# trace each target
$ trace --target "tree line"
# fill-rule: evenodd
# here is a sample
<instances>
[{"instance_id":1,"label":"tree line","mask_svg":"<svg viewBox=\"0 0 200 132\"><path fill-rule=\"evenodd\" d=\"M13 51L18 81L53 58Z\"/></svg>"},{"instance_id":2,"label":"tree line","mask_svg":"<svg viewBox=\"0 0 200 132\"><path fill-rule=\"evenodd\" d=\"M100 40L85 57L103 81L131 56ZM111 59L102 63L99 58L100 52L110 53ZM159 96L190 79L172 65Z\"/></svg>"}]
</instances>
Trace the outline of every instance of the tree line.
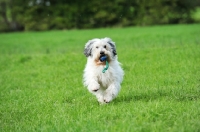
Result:
<instances>
[{"instance_id":1,"label":"tree line","mask_svg":"<svg viewBox=\"0 0 200 132\"><path fill-rule=\"evenodd\" d=\"M62 29L82 29L89 28L110 27L121 26L119 27L132 26L141 26L163 24L193 23L194 22L191 15L195 8L200 5L199 0L114 0L110 1L106 0L92 0L88 1L84 0L0 0L0 31L21 31L25 30L27 31L34 30L34 31Z\"/></svg>"}]
</instances>

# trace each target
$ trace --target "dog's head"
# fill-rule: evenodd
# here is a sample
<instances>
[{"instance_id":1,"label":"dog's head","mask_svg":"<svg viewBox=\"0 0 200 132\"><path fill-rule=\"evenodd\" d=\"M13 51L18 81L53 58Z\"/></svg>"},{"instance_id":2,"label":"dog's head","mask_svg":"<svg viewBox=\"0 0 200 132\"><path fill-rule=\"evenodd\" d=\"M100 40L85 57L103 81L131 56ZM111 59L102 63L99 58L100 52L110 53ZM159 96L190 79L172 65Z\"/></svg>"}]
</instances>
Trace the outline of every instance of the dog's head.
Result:
<instances>
[{"instance_id":1,"label":"dog's head","mask_svg":"<svg viewBox=\"0 0 200 132\"><path fill-rule=\"evenodd\" d=\"M107 55L108 61L111 61L115 59L116 58L115 56L117 55L115 43L109 38L105 37L107 38L97 39L98 38L94 39L88 41L85 46L84 53L86 57L90 57L94 59L97 63L98 64L105 64L99 61L100 57L105 55L106 57Z\"/></svg>"}]
</instances>

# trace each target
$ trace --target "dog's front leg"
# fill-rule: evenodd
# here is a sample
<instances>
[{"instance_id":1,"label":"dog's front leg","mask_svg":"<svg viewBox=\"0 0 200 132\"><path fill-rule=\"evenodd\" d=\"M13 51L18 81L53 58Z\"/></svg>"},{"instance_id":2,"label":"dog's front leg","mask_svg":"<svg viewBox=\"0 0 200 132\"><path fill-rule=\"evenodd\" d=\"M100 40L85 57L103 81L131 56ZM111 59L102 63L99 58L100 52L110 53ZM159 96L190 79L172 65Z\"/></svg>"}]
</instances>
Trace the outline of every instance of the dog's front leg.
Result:
<instances>
[{"instance_id":1,"label":"dog's front leg","mask_svg":"<svg viewBox=\"0 0 200 132\"><path fill-rule=\"evenodd\" d=\"M100 87L100 85L95 79L91 79L93 80L90 80L88 86L88 90L92 93L94 93L98 91Z\"/></svg>"},{"instance_id":2,"label":"dog's front leg","mask_svg":"<svg viewBox=\"0 0 200 132\"><path fill-rule=\"evenodd\" d=\"M88 86L88 90L93 94L95 95L99 103L103 104L104 102L103 96L103 92L100 88L100 84L94 79L92 80L91 80Z\"/></svg>"},{"instance_id":3,"label":"dog's front leg","mask_svg":"<svg viewBox=\"0 0 200 132\"><path fill-rule=\"evenodd\" d=\"M117 96L119 91L120 91L120 86L121 88L120 83L116 82L114 82L106 89L104 97L104 101L105 103L109 103L111 101Z\"/></svg>"}]
</instances>

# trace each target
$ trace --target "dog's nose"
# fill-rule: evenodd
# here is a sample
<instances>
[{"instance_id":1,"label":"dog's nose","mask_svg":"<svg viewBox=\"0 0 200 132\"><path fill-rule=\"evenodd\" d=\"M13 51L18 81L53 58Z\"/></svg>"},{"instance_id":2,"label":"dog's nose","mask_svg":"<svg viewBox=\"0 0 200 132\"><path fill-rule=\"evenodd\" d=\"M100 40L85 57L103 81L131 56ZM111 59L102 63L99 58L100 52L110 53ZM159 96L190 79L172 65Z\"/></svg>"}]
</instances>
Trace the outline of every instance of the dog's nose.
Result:
<instances>
[{"instance_id":1,"label":"dog's nose","mask_svg":"<svg viewBox=\"0 0 200 132\"><path fill-rule=\"evenodd\" d=\"M100 51L100 54L103 55L104 53L104 51Z\"/></svg>"}]
</instances>

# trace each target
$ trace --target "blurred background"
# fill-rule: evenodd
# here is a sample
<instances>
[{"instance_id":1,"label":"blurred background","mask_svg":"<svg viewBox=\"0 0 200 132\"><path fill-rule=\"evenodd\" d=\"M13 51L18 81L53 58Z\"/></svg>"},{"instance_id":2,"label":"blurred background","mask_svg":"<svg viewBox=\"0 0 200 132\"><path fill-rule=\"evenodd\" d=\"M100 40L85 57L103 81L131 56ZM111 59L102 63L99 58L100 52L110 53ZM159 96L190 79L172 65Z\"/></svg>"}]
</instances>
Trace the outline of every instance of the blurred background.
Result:
<instances>
[{"instance_id":1,"label":"blurred background","mask_svg":"<svg viewBox=\"0 0 200 132\"><path fill-rule=\"evenodd\" d=\"M155 25L171 24L194 23L200 23L200 0L114 0L110 1L106 0L45 0L0 0L0 32L23 31L33 31L56 30L83 29L93 28L110 27L144 26Z\"/></svg>"}]
</instances>

